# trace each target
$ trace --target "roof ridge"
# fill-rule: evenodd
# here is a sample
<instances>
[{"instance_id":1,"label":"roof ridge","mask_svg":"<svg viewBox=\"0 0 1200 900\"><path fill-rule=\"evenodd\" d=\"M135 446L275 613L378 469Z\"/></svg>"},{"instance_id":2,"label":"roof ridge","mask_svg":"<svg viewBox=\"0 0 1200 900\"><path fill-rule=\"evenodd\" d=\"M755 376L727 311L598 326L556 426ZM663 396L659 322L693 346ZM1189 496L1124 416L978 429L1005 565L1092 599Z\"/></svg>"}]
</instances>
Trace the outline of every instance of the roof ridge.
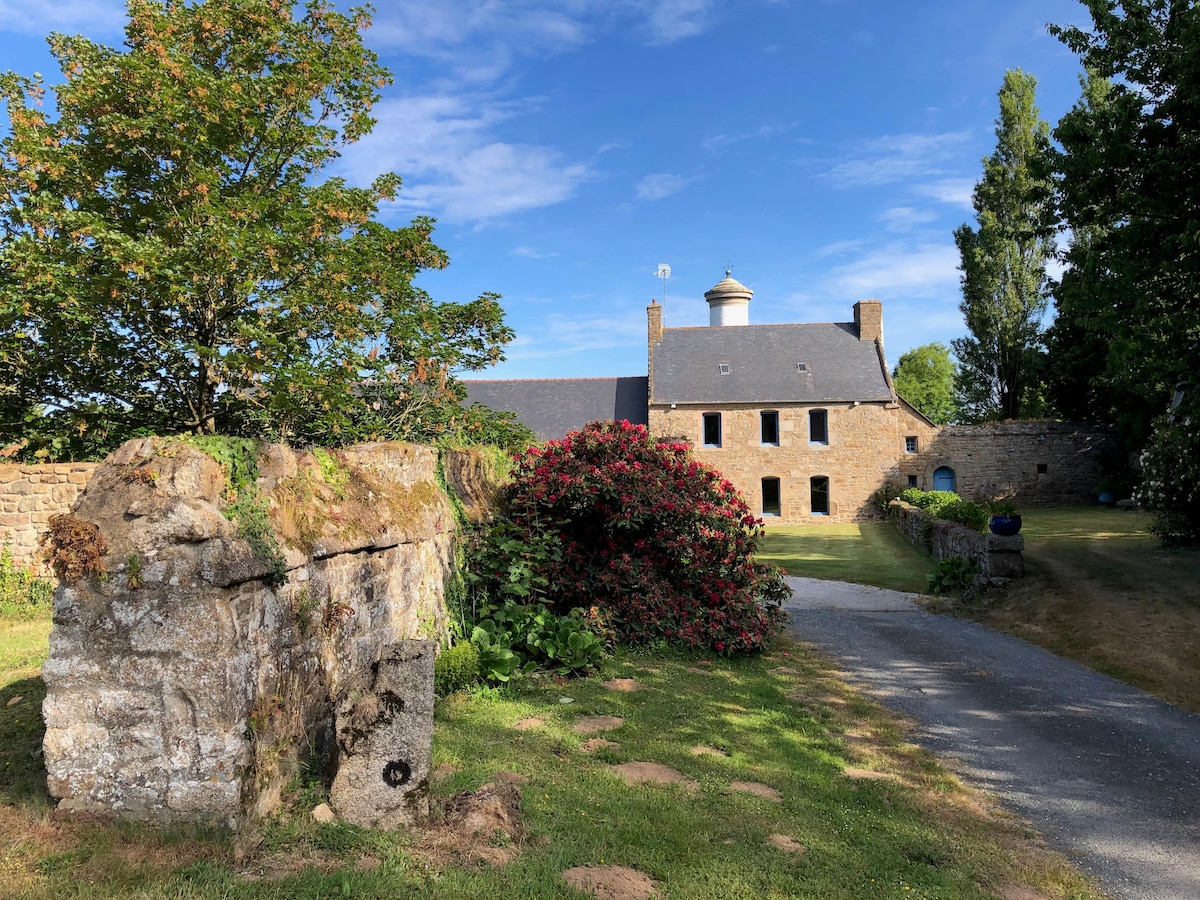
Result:
<instances>
[{"instance_id":1,"label":"roof ridge","mask_svg":"<svg viewBox=\"0 0 1200 900\"><path fill-rule=\"evenodd\" d=\"M674 326L670 327L664 326L663 331L681 331L686 330L691 331L717 329L735 329L746 328L750 329L761 328L804 328L834 326L853 326L853 322L821 322L817 323L763 323L746 325L718 326L707 325L703 326Z\"/></svg>"},{"instance_id":2,"label":"roof ridge","mask_svg":"<svg viewBox=\"0 0 1200 900\"><path fill-rule=\"evenodd\" d=\"M647 375L627 375L623 376L588 377L566 378L532 378L510 379L488 379L460 378L460 382L477 384L486 383L490 384L505 383L546 382L592 382L615 381L634 378L647 378Z\"/></svg>"}]
</instances>

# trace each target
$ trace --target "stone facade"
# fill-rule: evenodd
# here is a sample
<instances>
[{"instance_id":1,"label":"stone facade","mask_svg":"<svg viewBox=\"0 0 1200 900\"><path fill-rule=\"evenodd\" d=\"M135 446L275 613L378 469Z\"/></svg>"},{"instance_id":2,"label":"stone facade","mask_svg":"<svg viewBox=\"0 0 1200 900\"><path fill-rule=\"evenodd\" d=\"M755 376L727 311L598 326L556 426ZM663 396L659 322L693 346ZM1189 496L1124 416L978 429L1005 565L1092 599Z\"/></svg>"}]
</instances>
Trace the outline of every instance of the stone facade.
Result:
<instances>
[{"instance_id":1,"label":"stone facade","mask_svg":"<svg viewBox=\"0 0 1200 900\"><path fill-rule=\"evenodd\" d=\"M1012 498L1025 507L1095 502L1098 484L1104 473L1104 460L1116 452L1116 440L1112 429L1088 424L1046 421L1021 421L971 426L949 426L940 429L918 456L903 460L900 470L903 477L914 476L920 489L933 489L937 470L944 467L953 473L955 491L966 498L982 501L1002 496Z\"/></svg>"},{"instance_id":2,"label":"stone facade","mask_svg":"<svg viewBox=\"0 0 1200 900\"><path fill-rule=\"evenodd\" d=\"M38 554L38 540L52 515L64 513L69 510L97 467L97 463L67 463L63 464L31 465L11 464L0 465L0 545L8 545L10 553L18 565L28 566L38 575L46 575L50 572Z\"/></svg>"},{"instance_id":3,"label":"stone facade","mask_svg":"<svg viewBox=\"0 0 1200 900\"><path fill-rule=\"evenodd\" d=\"M684 438L694 444L696 457L721 471L738 488L755 513L783 523L862 521L879 517L869 498L883 483L900 479L907 438L913 440L918 450L933 441L939 430L904 403L849 402L763 406L740 404L716 404L700 408L673 408L665 404L651 405L649 414L651 434ZM720 414L720 447L705 446L704 415ZM776 415L777 443L763 443L763 413ZM812 440L813 413L825 412L825 442ZM827 479L827 509L814 511L814 501L821 506L821 484L814 485L814 479ZM777 488L764 484L764 479L777 479Z\"/></svg>"},{"instance_id":4,"label":"stone facade","mask_svg":"<svg viewBox=\"0 0 1200 900\"><path fill-rule=\"evenodd\" d=\"M445 626L444 580L451 563L454 520L450 503L436 486L436 451L404 444L367 445L338 452L333 475L311 454L270 445L260 447L258 489L282 552L287 582L278 585L278 569L227 515L226 473L214 460L185 443L146 438L125 444L99 469L73 509L74 518L96 525L107 546L105 577L87 576L57 589L49 658L42 669L46 683L44 748L49 788L61 808L160 821L236 823L268 813L303 756L315 754L320 765L334 765L333 712L363 676L401 639L440 637Z\"/></svg>"}]
</instances>

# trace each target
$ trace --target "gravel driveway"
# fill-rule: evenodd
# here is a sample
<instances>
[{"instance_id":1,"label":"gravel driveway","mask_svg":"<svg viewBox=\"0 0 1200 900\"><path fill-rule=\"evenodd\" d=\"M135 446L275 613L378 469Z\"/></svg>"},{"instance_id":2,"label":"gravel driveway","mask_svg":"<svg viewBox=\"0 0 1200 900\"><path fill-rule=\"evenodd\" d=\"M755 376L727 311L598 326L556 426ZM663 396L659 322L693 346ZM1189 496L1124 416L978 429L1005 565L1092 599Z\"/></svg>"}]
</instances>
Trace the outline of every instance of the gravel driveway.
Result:
<instances>
[{"instance_id":1,"label":"gravel driveway","mask_svg":"<svg viewBox=\"0 0 1200 900\"><path fill-rule=\"evenodd\" d=\"M1047 839L1117 898L1200 899L1200 719L1071 661L975 623L925 612L915 602L916 595L836 582L789 577L791 630L798 639L813 643L837 660L850 681L919 723L918 739L969 781L999 797L1008 808L1027 818Z\"/></svg>"}]
</instances>

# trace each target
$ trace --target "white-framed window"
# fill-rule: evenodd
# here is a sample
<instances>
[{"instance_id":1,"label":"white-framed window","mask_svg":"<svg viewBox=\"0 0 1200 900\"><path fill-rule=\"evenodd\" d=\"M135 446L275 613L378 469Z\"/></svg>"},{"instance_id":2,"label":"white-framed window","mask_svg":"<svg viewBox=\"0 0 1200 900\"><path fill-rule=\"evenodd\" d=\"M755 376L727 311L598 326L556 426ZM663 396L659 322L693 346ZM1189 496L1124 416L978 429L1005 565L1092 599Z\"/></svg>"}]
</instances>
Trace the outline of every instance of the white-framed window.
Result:
<instances>
[{"instance_id":1,"label":"white-framed window","mask_svg":"<svg viewBox=\"0 0 1200 900\"><path fill-rule=\"evenodd\" d=\"M830 479L825 476L815 476L810 479L810 510L812 515L828 516L830 512Z\"/></svg>"},{"instance_id":2,"label":"white-framed window","mask_svg":"<svg viewBox=\"0 0 1200 900\"><path fill-rule=\"evenodd\" d=\"M722 446L722 431L721 414L716 412L707 412L702 414L702 446L712 448L718 448Z\"/></svg>"},{"instance_id":3,"label":"white-framed window","mask_svg":"<svg viewBox=\"0 0 1200 900\"><path fill-rule=\"evenodd\" d=\"M779 415L777 411L764 411L760 413L760 441L762 445L779 446Z\"/></svg>"},{"instance_id":4,"label":"white-framed window","mask_svg":"<svg viewBox=\"0 0 1200 900\"><path fill-rule=\"evenodd\" d=\"M905 452L909 454L914 454L918 452L918 440L917 436L905 436Z\"/></svg>"},{"instance_id":5,"label":"white-framed window","mask_svg":"<svg viewBox=\"0 0 1200 900\"><path fill-rule=\"evenodd\" d=\"M762 516L767 517L777 517L781 515L781 500L780 479L776 477L766 477L761 480Z\"/></svg>"},{"instance_id":6,"label":"white-framed window","mask_svg":"<svg viewBox=\"0 0 1200 900\"><path fill-rule=\"evenodd\" d=\"M825 409L815 409L809 411L809 443L826 445L829 443L828 414Z\"/></svg>"}]
</instances>

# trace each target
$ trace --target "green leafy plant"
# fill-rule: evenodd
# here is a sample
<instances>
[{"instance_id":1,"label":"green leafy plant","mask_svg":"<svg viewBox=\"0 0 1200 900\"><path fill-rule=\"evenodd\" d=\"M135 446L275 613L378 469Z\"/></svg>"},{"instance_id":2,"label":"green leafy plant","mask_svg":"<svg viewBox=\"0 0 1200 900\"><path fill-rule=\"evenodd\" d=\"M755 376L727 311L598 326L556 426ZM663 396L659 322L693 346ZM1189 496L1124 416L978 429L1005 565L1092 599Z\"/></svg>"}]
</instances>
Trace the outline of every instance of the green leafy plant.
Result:
<instances>
[{"instance_id":1,"label":"green leafy plant","mask_svg":"<svg viewBox=\"0 0 1200 900\"><path fill-rule=\"evenodd\" d=\"M987 508L992 515L1009 518L1017 515L1017 507L1015 502L1010 498L998 498L987 502Z\"/></svg>"},{"instance_id":2,"label":"green leafy plant","mask_svg":"<svg viewBox=\"0 0 1200 900\"><path fill-rule=\"evenodd\" d=\"M0 604L24 611L47 607L53 600L54 586L50 580L36 577L29 569L19 566L13 557L7 543L0 546Z\"/></svg>"},{"instance_id":3,"label":"green leafy plant","mask_svg":"<svg viewBox=\"0 0 1200 900\"><path fill-rule=\"evenodd\" d=\"M434 674L435 693L440 697L468 687L476 682L480 676L480 652L477 644L465 639L443 649L435 659Z\"/></svg>"},{"instance_id":4,"label":"green leafy plant","mask_svg":"<svg viewBox=\"0 0 1200 900\"><path fill-rule=\"evenodd\" d=\"M963 557L949 557L939 561L928 578L929 591L936 595L962 595L971 588L978 573L978 566L974 560Z\"/></svg>"},{"instance_id":5,"label":"green leafy plant","mask_svg":"<svg viewBox=\"0 0 1200 900\"><path fill-rule=\"evenodd\" d=\"M900 497L904 490L897 484L893 482L887 482L871 494L871 503L879 512L882 516L886 517L891 513L890 505L892 501Z\"/></svg>"},{"instance_id":6,"label":"green leafy plant","mask_svg":"<svg viewBox=\"0 0 1200 900\"><path fill-rule=\"evenodd\" d=\"M137 553L132 553L127 557L126 564L126 578L129 589L134 590L140 588L143 584L143 566L140 557Z\"/></svg>"}]
</instances>

